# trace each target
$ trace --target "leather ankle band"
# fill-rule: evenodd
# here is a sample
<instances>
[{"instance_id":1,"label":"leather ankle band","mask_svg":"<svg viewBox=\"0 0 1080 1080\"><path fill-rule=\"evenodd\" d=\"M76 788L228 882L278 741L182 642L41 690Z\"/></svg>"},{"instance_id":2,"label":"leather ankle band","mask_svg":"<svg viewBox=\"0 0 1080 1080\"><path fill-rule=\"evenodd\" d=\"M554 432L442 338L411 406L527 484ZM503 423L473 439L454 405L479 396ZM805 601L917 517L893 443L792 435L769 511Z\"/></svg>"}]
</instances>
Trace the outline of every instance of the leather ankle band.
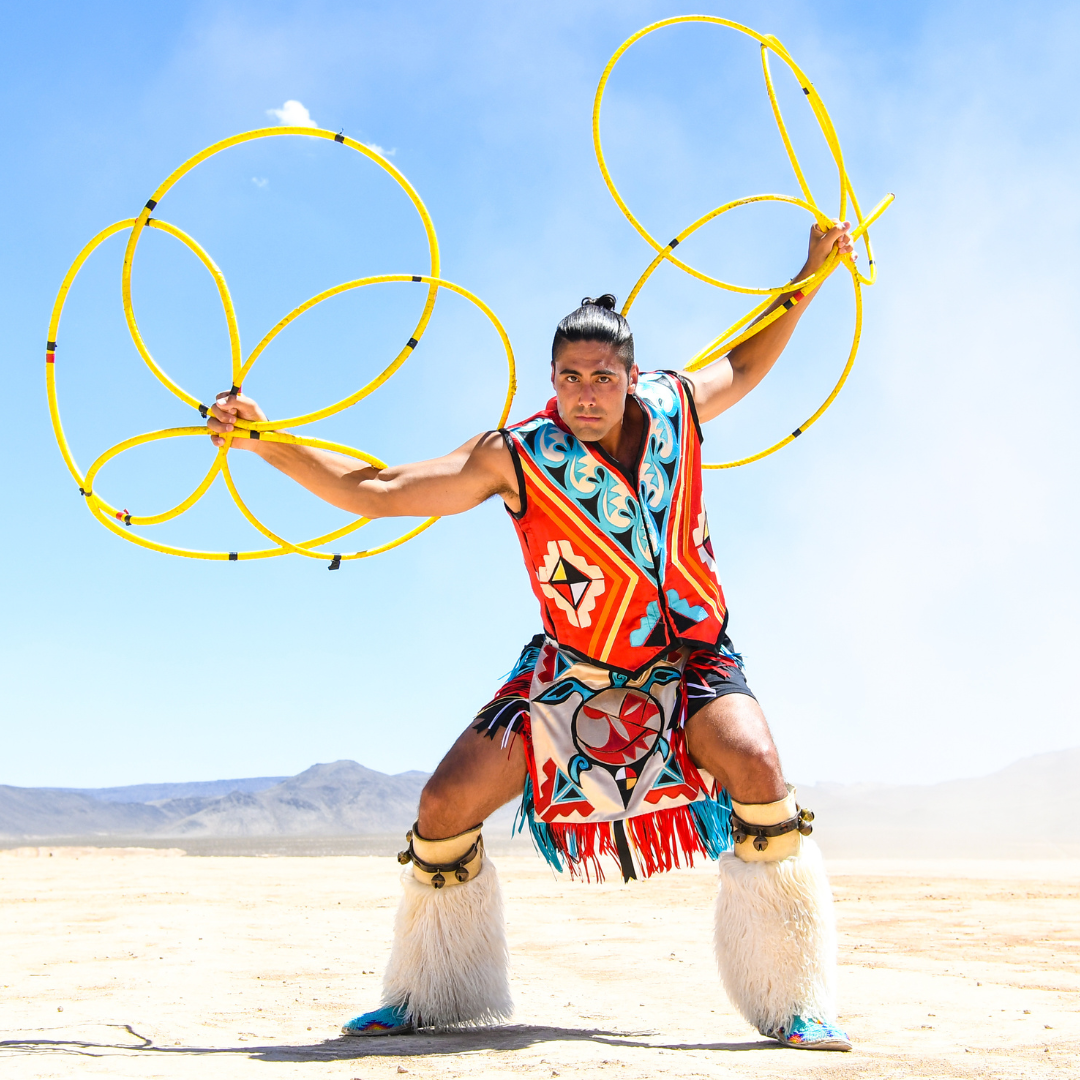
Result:
<instances>
[{"instance_id":1,"label":"leather ankle band","mask_svg":"<svg viewBox=\"0 0 1080 1080\"><path fill-rule=\"evenodd\" d=\"M482 862L484 848L480 825L453 837L435 841L423 839L415 825L406 835L408 847L398 854L398 861L403 865L412 864L414 876L422 883L431 885L434 889L467 882L479 872ZM419 844L422 854L416 850Z\"/></svg>"}]
</instances>

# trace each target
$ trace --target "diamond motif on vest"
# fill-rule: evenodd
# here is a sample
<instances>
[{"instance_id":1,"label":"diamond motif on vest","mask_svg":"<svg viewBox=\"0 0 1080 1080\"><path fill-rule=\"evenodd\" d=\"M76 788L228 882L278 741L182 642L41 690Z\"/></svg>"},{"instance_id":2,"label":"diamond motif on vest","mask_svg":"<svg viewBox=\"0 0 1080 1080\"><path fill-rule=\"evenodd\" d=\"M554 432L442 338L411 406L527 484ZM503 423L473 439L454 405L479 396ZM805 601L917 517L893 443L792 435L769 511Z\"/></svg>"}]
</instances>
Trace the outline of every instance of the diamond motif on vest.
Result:
<instances>
[{"instance_id":1,"label":"diamond motif on vest","mask_svg":"<svg viewBox=\"0 0 1080 1080\"><path fill-rule=\"evenodd\" d=\"M553 600L564 613L571 624L577 628L591 626L590 614L595 606L596 598L605 591L605 582L601 570L573 551L568 540L549 541L547 554L536 572L544 595Z\"/></svg>"},{"instance_id":2,"label":"diamond motif on vest","mask_svg":"<svg viewBox=\"0 0 1080 1080\"><path fill-rule=\"evenodd\" d=\"M561 557L557 563L550 579L549 584L568 600L576 611L579 607L591 580L573 565Z\"/></svg>"}]
</instances>

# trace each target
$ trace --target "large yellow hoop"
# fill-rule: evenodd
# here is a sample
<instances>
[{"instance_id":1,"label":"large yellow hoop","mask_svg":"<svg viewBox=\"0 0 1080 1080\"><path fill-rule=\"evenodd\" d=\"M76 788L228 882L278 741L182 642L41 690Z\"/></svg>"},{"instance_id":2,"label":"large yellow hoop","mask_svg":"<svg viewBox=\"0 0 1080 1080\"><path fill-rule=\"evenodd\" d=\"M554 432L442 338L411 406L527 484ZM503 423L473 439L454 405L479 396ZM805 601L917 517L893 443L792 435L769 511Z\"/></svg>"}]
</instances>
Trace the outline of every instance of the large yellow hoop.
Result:
<instances>
[{"instance_id":1,"label":"large yellow hoop","mask_svg":"<svg viewBox=\"0 0 1080 1080\"><path fill-rule=\"evenodd\" d=\"M302 426L343 411L381 387L411 356L429 324L439 289L446 289L467 299L489 319L501 340L508 364L507 392L497 426L505 424L516 388L514 355L505 329L490 308L470 291L439 276L439 252L435 230L425 205L404 176L380 154L348 137L321 129L277 126L245 132L214 144L187 160L159 186L137 217L120 221L99 232L81 250L64 277L51 313L46 354L46 379L51 420L60 450L93 516L113 532L142 547L169 554L208 560L248 560L292 553L327 561L336 569L342 562L376 555L401 545L437 521L431 517L389 542L347 554L316 551L363 526L370 520L362 517L334 531L304 541L292 542L271 531L250 511L237 489L226 458L233 439L251 438L316 447L342 453L383 469L386 464L373 455L338 443L280 432L279 428ZM206 416L209 407L177 384L155 361L140 333L131 300L131 272L138 242L145 228L155 228L179 240L203 263L215 282L229 329L232 389L238 391L267 345L292 321L326 299L368 285L394 283L422 284L428 288L423 310L405 345L371 381L332 405L297 416L256 423L240 421L215 454L209 470L191 493L173 508L146 516L116 509L93 490L101 468L129 448L165 439L208 436L205 426L180 427L134 436L104 451L83 474L74 459L60 419L55 376L55 362L59 325L68 293L83 264L106 239L126 229L131 229L123 260L122 293L126 322L139 354L158 380L174 395ZM430 267L427 274L385 274L348 281L318 293L278 321L244 361L234 308L224 275L201 246L179 228L151 214L172 186L200 163L222 150L254 139L281 135L297 135L331 140L355 150L385 170L405 192L421 217L429 249ZM129 531L131 526L148 526L172 520L190 509L209 489L220 474L240 513L275 546L263 549L237 552L197 551L164 544Z\"/></svg>"},{"instance_id":2,"label":"large yellow hoop","mask_svg":"<svg viewBox=\"0 0 1080 1080\"><path fill-rule=\"evenodd\" d=\"M692 371L712 362L786 313L782 306L761 318L771 303L783 293L812 287L834 270L837 258L835 254L815 273L801 281L766 287L743 286L725 282L693 267L673 254L674 248L707 223L740 206L763 201L784 202L807 210L818 225L827 228L846 215L848 199L858 223L851 236L864 241L870 276L861 275L851 258L842 259L854 285L855 319L853 339L844 368L828 396L813 414L792 432L760 452L728 462L702 464L707 470L732 468L762 459L793 441L819 419L836 398L850 374L860 342L862 323L861 285L872 285L877 275L868 230L895 198L889 194L864 218L843 162L842 152L832 121L816 89L776 37L759 33L740 24L715 16L692 15L669 18L649 25L622 42L605 67L594 97L592 124L594 148L603 179L616 204L636 231L657 253L631 290L621 313L626 316L654 271L665 261L702 282L727 291L764 296L763 300L699 351L684 366ZM604 156L600 132L601 107L610 76L620 58L633 44L655 31L681 23L704 23L730 28L759 42L764 80L777 127L803 197L765 194L733 200L708 212L664 244L657 240L631 211L614 182ZM818 124L837 169L839 184L839 208L835 219L828 216L814 200L784 124L769 69L768 52L776 54L795 75Z\"/></svg>"}]
</instances>

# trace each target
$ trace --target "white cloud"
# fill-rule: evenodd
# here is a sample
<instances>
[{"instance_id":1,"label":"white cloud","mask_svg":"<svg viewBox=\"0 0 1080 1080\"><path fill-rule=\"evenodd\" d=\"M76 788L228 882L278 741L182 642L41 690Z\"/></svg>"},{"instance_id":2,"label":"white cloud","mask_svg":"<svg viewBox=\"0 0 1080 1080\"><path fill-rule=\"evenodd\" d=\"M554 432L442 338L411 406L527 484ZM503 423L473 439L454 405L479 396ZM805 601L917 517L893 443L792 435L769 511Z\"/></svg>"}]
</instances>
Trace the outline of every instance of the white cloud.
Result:
<instances>
[{"instance_id":1,"label":"white cloud","mask_svg":"<svg viewBox=\"0 0 1080 1080\"><path fill-rule=\"evenodd\" d=\"M276 117L281 124L288 126L311 127L318 127L317 123L313 120L307 108L299 101L290 99L285 102L281 109L268 109L266 114Z\"/></svg>"},{"instance_id":2,"label":"white cloud","mask_svg":"<svg viewBox=\"0 0 1080 1080\"><path fill-rule=\"evenodd\" d=\"M364 145L379 155L387 158L394 155L396 152L396 148L394 148L387 150L375 143L364 143Z\"/></svg>"},{"instance_id":3,"label":"white cloud","mask_svg":"<svg viewBox=\"0 0 1080 1080\"><path fill-rule=\"evenodd\" d=\"M258 187L263 188L267 186L269 182L267 178L252 177L252 183Z\"/></svg>"}]
</instances>

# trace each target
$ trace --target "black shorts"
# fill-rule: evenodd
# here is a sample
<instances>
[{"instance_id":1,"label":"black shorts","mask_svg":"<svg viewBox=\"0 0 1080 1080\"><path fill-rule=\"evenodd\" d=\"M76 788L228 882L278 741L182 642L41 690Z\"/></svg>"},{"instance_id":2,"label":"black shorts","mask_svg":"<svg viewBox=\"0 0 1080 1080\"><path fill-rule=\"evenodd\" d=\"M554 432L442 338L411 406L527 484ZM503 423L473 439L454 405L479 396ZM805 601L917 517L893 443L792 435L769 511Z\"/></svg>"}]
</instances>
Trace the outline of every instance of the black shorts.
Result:
<instances>
[{"instance_id":1,"label":"black shorts","mask_svg":"<svg viewBox=\"0 0 1080 1080\"><path fill-rule=\"evenodd\" d=\"M705 705L716 698L735 693L755 697L745 679L742 656L734 651L731 640L725 632L718 647L698 650L691 654L684 669L684 685L687 698L687 718L691 717Z\"/></svg>"}]
</instances>

